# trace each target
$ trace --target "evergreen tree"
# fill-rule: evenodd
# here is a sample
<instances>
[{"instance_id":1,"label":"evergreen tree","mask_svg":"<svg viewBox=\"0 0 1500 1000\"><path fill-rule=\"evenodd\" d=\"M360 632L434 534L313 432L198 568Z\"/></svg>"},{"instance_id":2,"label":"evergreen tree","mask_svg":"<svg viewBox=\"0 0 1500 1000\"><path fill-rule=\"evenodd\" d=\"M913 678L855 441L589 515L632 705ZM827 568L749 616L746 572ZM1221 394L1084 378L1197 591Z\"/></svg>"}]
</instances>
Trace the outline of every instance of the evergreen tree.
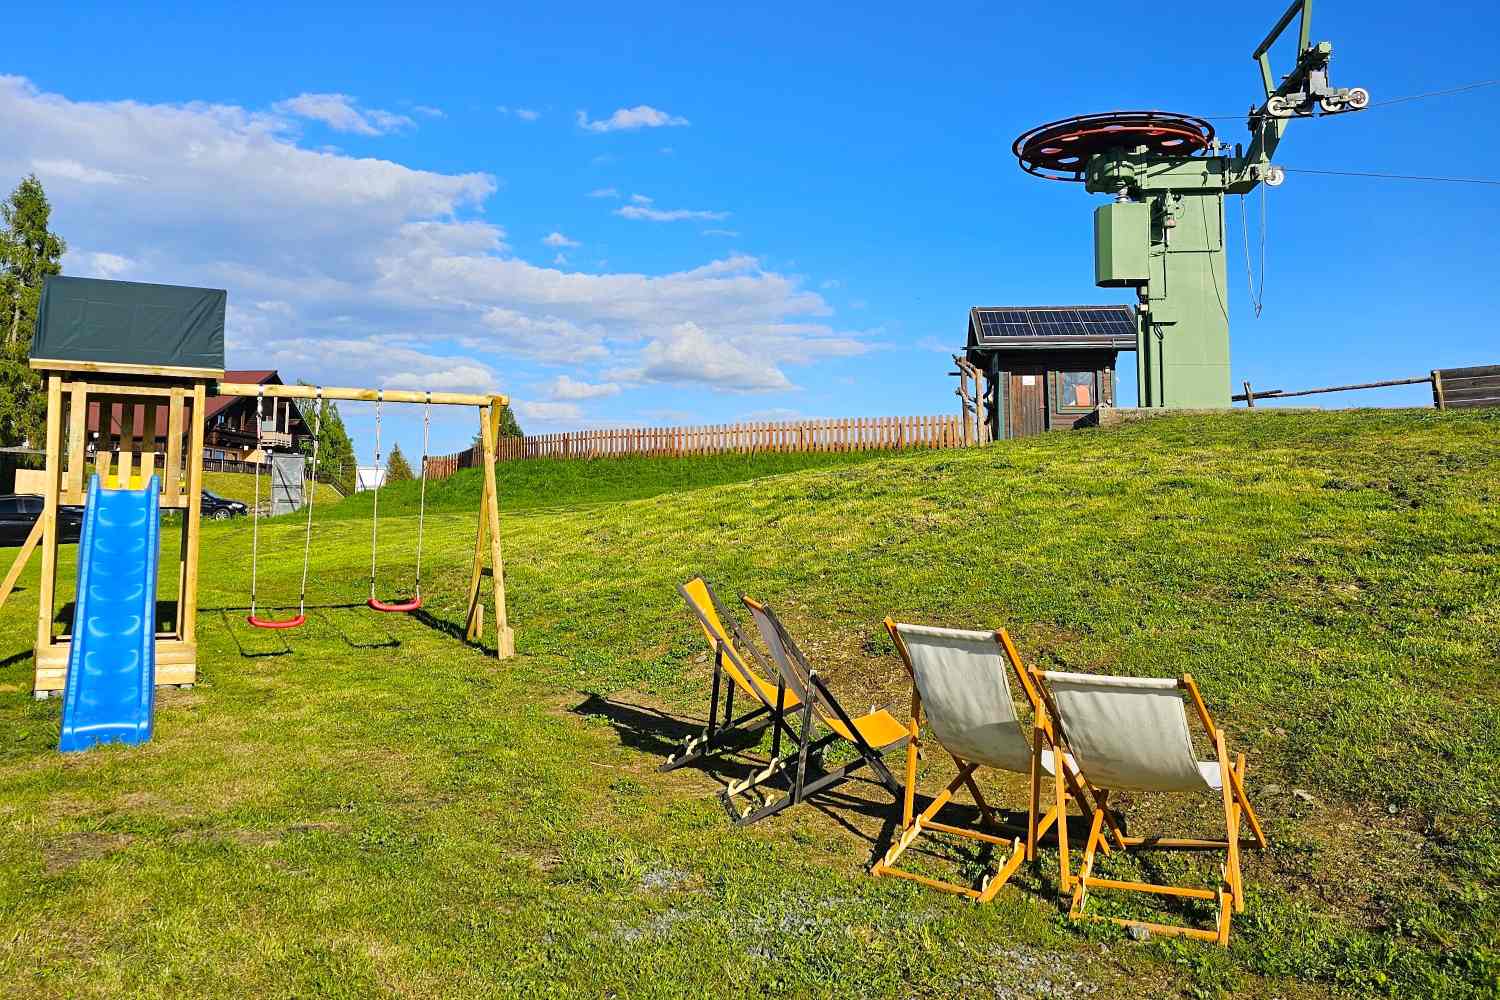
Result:
<instances>
[{"instance_id":1,"label":"evergreen tree","mask_svg":"<svg viewBox=\"0 0 1500 1000\"><path fill-rule=\"evenodd\" d=\"M387 463L386 483L394 483L414 480L415 476L412 469L401 450L399 444L394 444L390 453Z\"/></svg>"},{"instance_id":2,"label":"evergreen tree","mask_svg":"<svg viewBox=\"0 0 1500 1000\"><path fill-rule=\"evenodd\" d=\"M502 409L499 433L502 438L519 438L524 437L524 433L516 420L513 409L507 404ZM473 449L477 452L482 446L482 432L477 430L471 443Z\"/></svg>"},{"instance_id":3,"label":"evergreen tree","mask_svg":"<svg viewBox=\"0 0 1500 1000\"><path fill-rule=\"evenodd\" d=\"M48 230L51 208L40 182L33 174L22 181L4 202L0 202L0 444L38 443L45 421L45 396L40 378L28 366L29 352L43 280L47 276L61 273L60 261L67 248L63 240Z\"/></svg>"},{"instance_id":4,"label":"evergreen tree","mask_svg":"<svg viewBox=\"0 0 1500 1000\"><path fill-rule=\"evenodd\" d=\"M349 490L353 490L356 465L356 456L353 442L344 425L336 403L328 400L323 400L315 405L304 403L302 411L310 433L316 427L320 439L318 459L320 474L339 480ZM302 443L304 453L311 454L312 444L310 437Z\"/></svg>"}]
</instances>

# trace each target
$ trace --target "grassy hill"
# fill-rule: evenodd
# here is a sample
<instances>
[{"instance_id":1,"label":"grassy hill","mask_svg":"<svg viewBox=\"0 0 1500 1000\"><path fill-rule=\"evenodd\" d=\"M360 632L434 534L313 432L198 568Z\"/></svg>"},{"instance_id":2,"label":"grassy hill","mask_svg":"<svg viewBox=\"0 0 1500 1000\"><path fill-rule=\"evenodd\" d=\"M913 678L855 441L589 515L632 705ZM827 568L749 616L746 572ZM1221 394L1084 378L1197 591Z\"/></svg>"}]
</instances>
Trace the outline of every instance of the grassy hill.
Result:
<instances>
[{"instance_id":1,"label":"grassy hill","mask_svg":"<svg viewBox=\"0 0 1500 1000\"><path fill-rule=\"evenodd\" d=\"M316 534L309 627L284 635L242 624L249 569L235 525L206 526L200 687L159 696L156 740L146 748L57 756L58 704L28 698L34 567L0 620L0 915L0 987L7 995L678 996L726 993L832 996L1493 996L1500 971L1500 832L1493 822L1500 781L1500 421L1495 413L1361 412L1166 418L1107 432L1060 434L978 450L916 454L700 488L598 463L517 463L503 528L518 658L501 664L454 639L474 536L473 500L435 501L423 565L428 618L379 616L367 611L368 525L331 517ZM746 762L658 775L654 767L703 714L709 666L673 586L694 572L774 605L848 705L905 701L901 669L879 627L881 616L968 627L1007 626L1031 662L1123 674L1194 674L1231 742L1249 754L1249 785L1274 847L1245 861L1250 898L1229 952L1067 924L1056 903L1053 871L1025 869L984 908L862 872L890 832L890 797L866 783L743 832L731 827L712 797ZM296 600L300 533L287 522L263 525L262 599ZM1212 822L1213 810L1127 798L1133 828ZM397 517L382 534L382 591L411 571L411 527ZM975 874L984 859L957 851L922 863ZM924 788L947 781L942 761L928 755ZM1000 780L993 797L1018 806L1021 785Z\"/></svg>"}]
</instances>

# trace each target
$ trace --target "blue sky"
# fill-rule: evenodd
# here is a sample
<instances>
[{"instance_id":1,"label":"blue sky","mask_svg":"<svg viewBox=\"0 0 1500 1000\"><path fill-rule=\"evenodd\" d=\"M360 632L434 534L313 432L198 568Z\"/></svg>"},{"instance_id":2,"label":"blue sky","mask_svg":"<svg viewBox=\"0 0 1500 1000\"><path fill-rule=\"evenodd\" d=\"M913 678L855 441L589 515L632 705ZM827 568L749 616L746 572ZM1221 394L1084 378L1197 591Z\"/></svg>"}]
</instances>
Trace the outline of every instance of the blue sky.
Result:
<instances>
[{"instance_id":1,"label":"blue sky","mask_svg":"<svg viewBox=\"0 0 1500 1000\"><path fill-rule=\"evenodd\" d=\"M1221 138L1239 142L1259 81L1249 53L1277 17L1278 2L1211 11L1200 4L1158 3L1149 18L1085 15L1077 5L836 5L736 8L375 5L316 13L277 4L174 6L73 4L8 12L13 45L0 71L0 183L36 170L52 197L70 272L229 288L231 364L327 383L491 389L510 393L528 430L815 416L948 412L954 400L944 353L960 347L969 305L1128 301L1092 284L1090 212L1099 198L1020 173L1008 148L1018 132L1048 119L1115 108L1155 107L1217 117ZM1237 200L1230 201L1233 378L1290 388L1424 374L1429 368L1500 361L1494 233L1500 220L1500 188L1294 174L1270 195L1264 315L1249 310ZM1406 3L1318 3L1313 35L1334 41L1333 82L1368 87L1376 101L1500 76L1500 12L1492 5L1446 5L1440 15ZM1288 167L1496 177L1499 87L1319 121L1295 122L1277 160ZM434 452L466 444L469 419L444 413L434 426ZM1422 403L1420 388L1322 399L1329 405ZM388 429L416 451L420 420L408 412ZM1258 194L1247 205L1257 240ZM351 408L357 433L370 414Z\"/></svg>"}]
</instances>

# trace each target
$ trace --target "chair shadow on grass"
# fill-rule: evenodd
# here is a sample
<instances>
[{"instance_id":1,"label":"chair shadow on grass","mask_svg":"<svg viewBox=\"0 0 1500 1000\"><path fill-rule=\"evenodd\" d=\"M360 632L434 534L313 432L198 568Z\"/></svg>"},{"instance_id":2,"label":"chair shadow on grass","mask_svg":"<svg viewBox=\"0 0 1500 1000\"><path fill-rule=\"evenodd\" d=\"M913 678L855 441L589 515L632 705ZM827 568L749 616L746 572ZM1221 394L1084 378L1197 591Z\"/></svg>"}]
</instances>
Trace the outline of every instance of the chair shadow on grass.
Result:
<instances>
[{"instance_id":1,"label":"chair shadow on grass","mask_svg":"<svg viewBox=\"0 0 1500 1000\"><path fill-rule=\"evenodd\" d=\"M675 715L658 708L623 701L591 692L570 711L583 717L604 719L614 728L623 745L663 761L680 750L686 739L701 733L706 723L701 717ZM893 803L886 788L865 773L855 773L837 786L815 795L804 803L854 835L872 845L871 863L883 854L899 827L899 802ZM697 760L683 768L709 776L719 787L716 792L763 769L769 760L764 743L768 729L764 727L732 735L720 753ZM773 797L783 794L789 786L790 775L785 771L766 783L767 794Z\"/></svg>"},{"instance_id":2,"label":"chair shadow on grass","mask_svg":"<svg viewBox=\"0 0 1500 1000\"><path fill-rule=\"evenodd\" d=\"M892 800L888 790L863 770L803 803L868 845L867 868L884 856L900 832L901 802ZM676 715L654 707L632 703L590 692L570 711L582 717L602 719L613 726L623 745L663 761L681 748L685 739L700 734L706 724L701 717ZM762 730L737 734L720 754L699 760L683 768L709 776L721 789L763 768L767 762ZM949 863L986 865L995 857L989 844L974 848L950 838L921 838L909 848L907 854ZM950 799L935 817L945 824L985 831L978 806ZM995 815L1007 835L1024 836L1028 816L1024 808L1007 808L991 802ZM766 795L774 797L786 792L791 777L785 771L766 784ZM1055 827L1038 840L1038 848L1056 850L1057 840ZM917 812L926 808L933 799L919 789L914 797ZM1082 850L1081 833L1075 832L1073 850ZM904 751L887 757L888 764L904 756Z\"/></svg>"}]
</instances>

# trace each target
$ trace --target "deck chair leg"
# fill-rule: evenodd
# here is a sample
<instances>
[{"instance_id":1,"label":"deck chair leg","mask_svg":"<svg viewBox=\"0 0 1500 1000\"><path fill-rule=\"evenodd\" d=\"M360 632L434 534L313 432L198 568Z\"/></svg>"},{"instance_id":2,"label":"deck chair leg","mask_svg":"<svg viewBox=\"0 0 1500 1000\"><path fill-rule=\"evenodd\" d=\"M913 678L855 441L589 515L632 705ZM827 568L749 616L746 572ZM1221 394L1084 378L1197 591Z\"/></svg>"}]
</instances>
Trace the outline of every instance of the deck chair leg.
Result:
<instances>
[{"instance_id":1,"label":"deck chair leg","mask_svg":"<svg viewBox=\"0 0 1500 1000\"><path fill-rule=\"evenodd\" d=\"M1080 871L1075 883L1069 917L1077 918L1082 917L1087 898L1087 889L1097 846L1100 842L1104 816L1102 808L1094 814L1080 867Z\"/></svg>"},{"instance_id":2,"label":"deck chair leg","mask_svg":"<svg viewBox=\"0 0 1500 1000\"><path fill-rule=\"evenodd\" d=\"M1240 753L1237 770L1231 772L1231 779L1234 785L1234 792L1244 812L1245 818L1249 825L1257 847L1263 851L1267 848L1268 842L1255 811L1249 800L1244 788L1245 770L1244 755Z\"/></svg>"},{"instance_id":3,"label":"deck chair leg","mask_svg":"<svg viewBox=\"0 0 1500 1000\"><path fill-rule=\"evenodd\" d=\"M1218 729L1215 733L1215 744L1220 765L1222 798L1225 817L1227 854L1226 863L1226 881L1230 889L1232 906L1237 910L1244 908L1239 889L1239 846L1237 805L1233 787L1233 779L1223 731Z\"/></svg>"},{"instance_id":4,"label":"deck chair leg","mask_svg":"<svg viewBox=\"0 0 1500 1000\"><path fill-rule=\"evenodd\" d=\"M1035 862L1037 841L1040 835L1038 814L1040 809L1041 739L1041 730L1033 732L1033 749L1030 761L1028 817L1027 822L1026 859L1030 862Z\"/></svg>"},{"instance_id":5,"label":"deck chair leg","mask_svg":"<svg viewBox=\"0 0 1500 1000\"><path fill-rule=\"evenodd\" d=\"M1067 815L1063 773L1066 768L1059 763L1054 772L1054 807L1057 811L1057 835L1059 858L1059 887L1061 892L1068 892L1072 887L1072 878L1070 870Z\"/></svg>"}]
</instances>

